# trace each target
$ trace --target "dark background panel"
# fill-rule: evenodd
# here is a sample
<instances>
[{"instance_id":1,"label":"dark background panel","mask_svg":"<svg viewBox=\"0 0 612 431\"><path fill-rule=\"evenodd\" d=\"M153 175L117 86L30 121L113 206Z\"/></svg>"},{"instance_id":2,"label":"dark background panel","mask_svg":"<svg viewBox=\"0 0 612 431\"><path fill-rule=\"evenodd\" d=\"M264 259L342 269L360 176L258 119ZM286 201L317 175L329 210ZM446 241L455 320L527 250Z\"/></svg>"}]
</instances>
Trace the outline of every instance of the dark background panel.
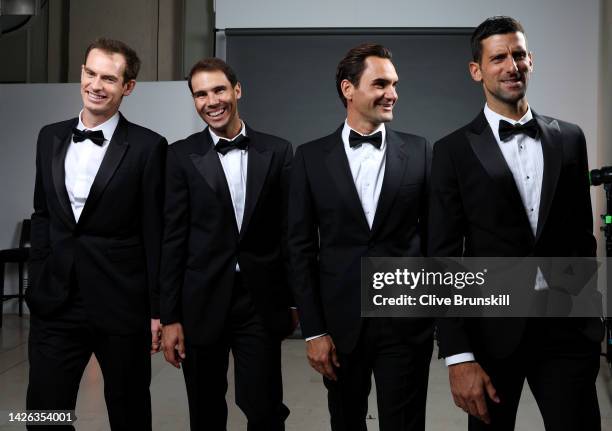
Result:
<instances>
[{"instance_id":1,"label":"dark background panel","mask_svg":"<svg viewBox=\"0 0 612 431\"><path fill-rule=\"evenodd\" d=\"M480 85L471 80L468 70L471 28L456 29L226 29L226 60L235 70L242 84L243 95L240 105L241 117L254 128L284 137L297 145L330 133L342 123L345 117L345 111L335 89L335 73L338 62L350 48L364 42L373 42L382 44L391 50L400 81L398 87L399 99L394 110L393 129L423 135L433 142L473 119L485 103Z\"/></svg>"}]
</instances>

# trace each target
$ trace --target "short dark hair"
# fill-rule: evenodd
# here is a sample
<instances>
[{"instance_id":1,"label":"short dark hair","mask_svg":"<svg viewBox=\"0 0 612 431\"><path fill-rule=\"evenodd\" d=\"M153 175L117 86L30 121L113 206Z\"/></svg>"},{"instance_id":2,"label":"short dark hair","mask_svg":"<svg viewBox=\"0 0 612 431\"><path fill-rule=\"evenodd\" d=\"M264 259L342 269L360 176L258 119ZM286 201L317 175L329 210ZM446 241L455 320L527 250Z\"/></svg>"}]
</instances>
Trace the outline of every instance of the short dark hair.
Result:
<instances>
[{"instance_id":1,"label":"short dark hair","mask_svg":"<svg viewBox=\"0 0 612 431\"><path fill-rule=\"evenodd\" d=\"M108 53L116 53L120 54L125 58L126 64L123 76L124 82L137 78L140 68L141 62L136 52L124 42L117 40L105 38L96 38L88 47L85 53L84 65L86 63L88 56L91 50L98 49Z\"/></svg>"},{"instance_id":2,"label":"short dark hair","mask_svg":"<svg viewBox=\"0 0 612 431\"><path fill-rule=\"evenodd\" d=\"M347 102L342 92L341 83L345 79L352 83L354 86L358 86L365 67L365 60L369 57L376 57L388 59L392 59L392 54L390 50L382 45L370 43L363 43L349 50L342 60L338 63L336 74L336 88L344 106L347 107Z\"/></svg>"},{"instance_id":3,"label":"short dark hair","mask_svg":"<svg viewBox=\"0 0 612 431\"><path fill-rule=\"evenodd\" d=\"M520 32L525 36L525 31L521 23L513 18L506 16L493 16L482 22L473 32L471 38L472 61L480 63L482 54L482 46L481 41L493 35Z\"/></svg>"},{"instance_id":4,"label":"short dark hair","mask_svg":"<svg viewBox=\"0 0 612 431\"><path fill-rule=\"evenodd\" d=\"M224 61L218 58L213 57L202 59L193 65L187 78L188 85L191 92L193 95L193 90L191 81L193 76L197 73L203 71L222 71L232 86L235 87L238 82L237 76L231 67Z\"/></svg>"}]
</instances>

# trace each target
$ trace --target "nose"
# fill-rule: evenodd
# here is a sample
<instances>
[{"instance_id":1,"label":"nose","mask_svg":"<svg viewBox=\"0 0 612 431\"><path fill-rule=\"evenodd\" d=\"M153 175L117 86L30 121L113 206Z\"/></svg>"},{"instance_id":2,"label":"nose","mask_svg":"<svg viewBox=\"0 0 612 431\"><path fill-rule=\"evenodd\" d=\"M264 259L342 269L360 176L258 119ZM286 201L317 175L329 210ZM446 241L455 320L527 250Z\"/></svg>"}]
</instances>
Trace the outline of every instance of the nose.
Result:
<instances>
[{"instance_id":1,"label":"nose","mask_svg":"<svg viewBox=\"0 0 612 431\"><path fill-rule=\"evenodd\" d=\"M102 89L102 81L100 77L98 76L97 76L93 78L91 82L91 87L96 90L98 89Z\"/></svg>"},{"instance_id":2,"label":"nose","mask_svg":"<svg viewBox=\"0 0 612 431\"><path fill-rule=\"evenodd\" d=\"M398 99L398 95L397 91L395 87L390 85L385 93L385 98L390 100L394 100L394 101Z\"/></svg>"},{"instance_id":3,"label":"nose","mask_svg":"<svg viewBox=\"0 0 612 431\"><path fill-rule=\"evenodd\" d=\"M513 56L508 56L509 60L507 63L507 65L511 71L515 72L519 70L517 63Z\"/></svg>"},{"instance_id":4,"label":"nose","mask_svg":"<svg viewBox=\"0 0 612 431\"><path fill-rule=\"evenodd\" d=\"M219 100L217 95L213 93L208 96L206 103L206 105L211 106L217 105Z\"/></svg>"}]
</instances>

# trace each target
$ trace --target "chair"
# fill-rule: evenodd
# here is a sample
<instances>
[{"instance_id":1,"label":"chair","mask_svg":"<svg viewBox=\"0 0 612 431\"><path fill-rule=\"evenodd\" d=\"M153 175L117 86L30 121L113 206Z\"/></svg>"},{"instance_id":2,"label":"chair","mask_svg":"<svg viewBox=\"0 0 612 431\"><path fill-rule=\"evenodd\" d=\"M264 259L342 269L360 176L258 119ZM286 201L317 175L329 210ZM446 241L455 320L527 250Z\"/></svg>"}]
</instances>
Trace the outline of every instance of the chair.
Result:
<instances>
[{"instance_id":1,"label":"chair","mask_svg":"<svg viewBox=\"0 0 612 431\"><path fill-rule=\"evenodd\" d=\"M24 275L24 267L29 257L30 228L31 226L29 218L22 221L20 237L19 248L0 250L0 328L2 327L3 313L3 304L5 300L18 299L19 312L19 316L23 316L23 302L25 298L24 290L28 285L28 279ZM4 295L5 263L18 263L19 285L19 289L17 294Z\"/></svg>"}]
</instances>

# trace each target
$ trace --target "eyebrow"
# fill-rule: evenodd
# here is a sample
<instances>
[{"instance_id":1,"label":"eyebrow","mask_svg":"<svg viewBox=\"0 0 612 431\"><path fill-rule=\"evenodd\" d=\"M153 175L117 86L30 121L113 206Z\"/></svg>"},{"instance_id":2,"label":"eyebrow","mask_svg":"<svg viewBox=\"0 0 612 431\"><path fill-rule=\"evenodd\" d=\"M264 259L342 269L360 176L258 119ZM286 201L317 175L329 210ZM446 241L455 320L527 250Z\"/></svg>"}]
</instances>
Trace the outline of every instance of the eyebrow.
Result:
<instances>
[{"instance_id":1,"label":"eyebrow","mask_svg":"<svg viewBox=\"0 0 612 431\"><path fill-rule=\"evenodd\" d=\"M118 76L112 75L102 75L100 76L104 79L109 79L118 80L119 78ZM87 73L96 75L97 73L93 70L85 66L85 70Z\"/></svg>"},{"instance_id":2,"label":"eyebrow","mask_svg":"<svg viewBox=\"0 0 612 431\"><path fill-rule=\"evenodd\" d=\"M387 79L381 78L377 78L372 81L373 86L374 85L385 85L390 84L395 85L400 81L398 80L392 81Z\"/></svg>"}]
</instances>

